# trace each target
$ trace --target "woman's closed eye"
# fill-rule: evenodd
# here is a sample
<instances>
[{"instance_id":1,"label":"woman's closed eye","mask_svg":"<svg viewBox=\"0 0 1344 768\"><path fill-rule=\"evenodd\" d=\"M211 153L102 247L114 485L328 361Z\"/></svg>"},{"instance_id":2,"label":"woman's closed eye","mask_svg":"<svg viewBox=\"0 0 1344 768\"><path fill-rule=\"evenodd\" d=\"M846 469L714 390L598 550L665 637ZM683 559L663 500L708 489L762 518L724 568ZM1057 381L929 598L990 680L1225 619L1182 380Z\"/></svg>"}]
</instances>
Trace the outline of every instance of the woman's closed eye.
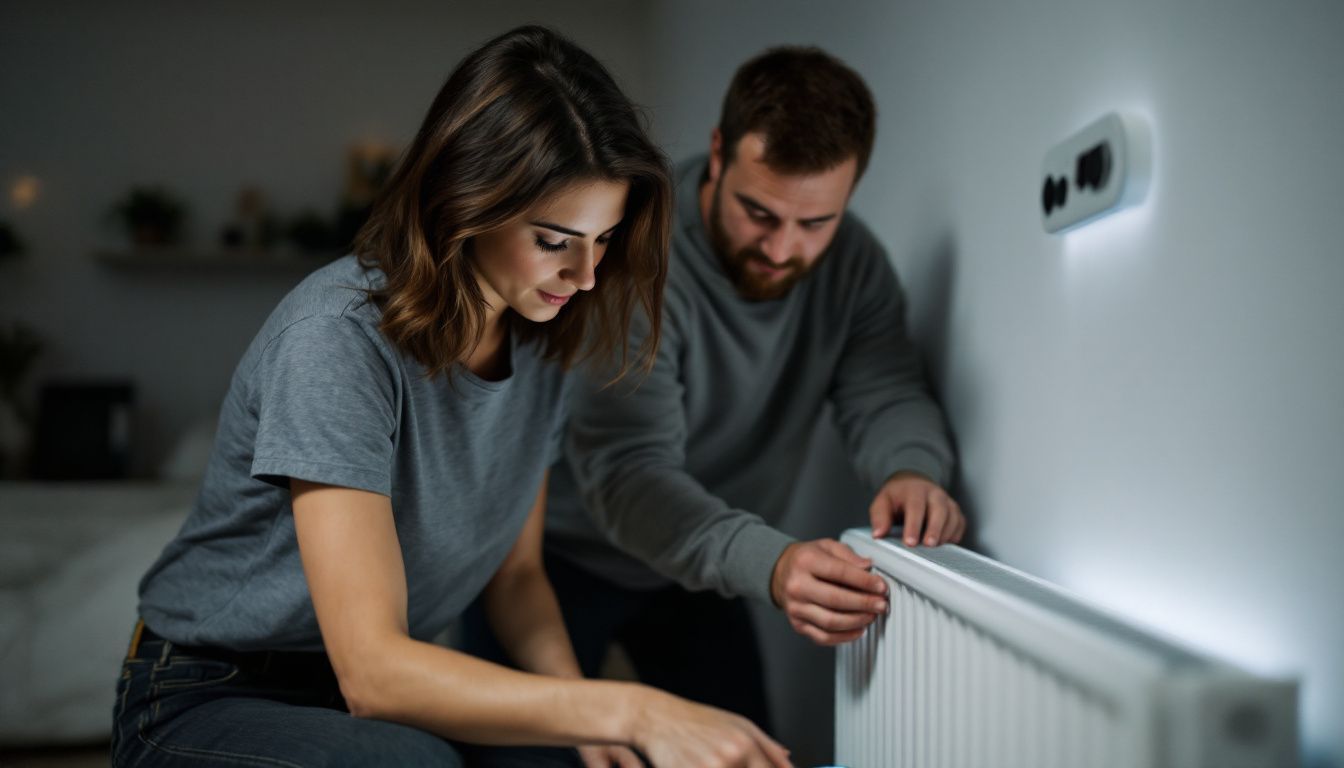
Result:
<instances>
[{"instance_id":1,"label":"woman's closed eye","mask_svg":"<svg viewBox=\"0 0 1344 768\"><path fill-rule=\"evenodd\" d=\"M544 251L551 252L559 252L568 249L568 240L564 240L557 242L551 242L537 235L535 243L538 248Z\"/></svg>"}]
</instances>

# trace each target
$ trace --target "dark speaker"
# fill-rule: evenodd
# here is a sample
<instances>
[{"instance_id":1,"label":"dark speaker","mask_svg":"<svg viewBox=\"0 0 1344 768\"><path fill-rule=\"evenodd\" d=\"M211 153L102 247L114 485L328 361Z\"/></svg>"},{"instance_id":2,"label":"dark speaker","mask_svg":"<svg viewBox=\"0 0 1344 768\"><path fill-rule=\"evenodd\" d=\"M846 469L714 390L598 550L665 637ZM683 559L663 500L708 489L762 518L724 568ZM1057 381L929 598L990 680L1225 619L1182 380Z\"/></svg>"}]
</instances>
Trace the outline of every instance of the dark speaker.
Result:
<instances>
[{"instance_id":1,"label":"dark speaker","mask_svg":"<svg viewBox=\"0 0 1344 768\"><path fill-rule=\"evenodd\" d=\"M50 382L41 387L31 466L31 475L37 480L91 480L124 479L129 473L132 409L134 401L134 385L127 381L101 382Z\"/></svg>"}]
</instances>

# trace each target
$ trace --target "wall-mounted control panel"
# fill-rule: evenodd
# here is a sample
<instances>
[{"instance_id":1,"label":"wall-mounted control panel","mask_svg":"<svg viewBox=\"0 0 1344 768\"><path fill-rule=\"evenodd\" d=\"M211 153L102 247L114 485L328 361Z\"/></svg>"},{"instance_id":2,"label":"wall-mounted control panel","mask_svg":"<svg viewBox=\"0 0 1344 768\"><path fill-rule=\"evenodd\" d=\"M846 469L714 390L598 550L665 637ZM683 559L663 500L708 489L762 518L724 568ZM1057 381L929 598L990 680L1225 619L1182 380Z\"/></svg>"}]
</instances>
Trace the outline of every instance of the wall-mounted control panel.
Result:
<instances>
[{"instance_id":1,"label":"wall-mounted control panel","mask_svg":"<svg viewBox=\"0 0 1344 768\"><path fill-rule=\"evenodd\" d=\"M1050 150L1045 156L1040 183L1040 203L1043 226L1046 232L1060 232L1077 227L1115 211L1141 202L1147 192L1151 170L1151 137L1146 123L1138 116L1112 112L1090 124Z\"/></svg>"}]
</instances>

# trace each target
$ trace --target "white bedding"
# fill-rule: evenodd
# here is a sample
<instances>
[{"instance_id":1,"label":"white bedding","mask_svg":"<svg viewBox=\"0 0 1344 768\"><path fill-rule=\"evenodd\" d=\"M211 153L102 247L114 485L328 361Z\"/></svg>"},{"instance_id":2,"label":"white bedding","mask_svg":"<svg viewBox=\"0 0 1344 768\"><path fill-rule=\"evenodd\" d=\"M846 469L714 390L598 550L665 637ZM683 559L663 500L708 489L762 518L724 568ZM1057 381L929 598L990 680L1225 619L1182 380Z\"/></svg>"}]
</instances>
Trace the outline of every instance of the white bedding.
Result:
<instances>
[{"instance_id":1,"label":"white bedding","mask_svg":"<svg viewBox=\"0 0 1344 768\"><path fill-rule=\"evenodd\" d=\"M115 685L134 623L137 581L184 520L197 488L197 480L167 483L0 483L0 746L60 744L105 739L109 734Z\"/></svg>"}]
</instances>

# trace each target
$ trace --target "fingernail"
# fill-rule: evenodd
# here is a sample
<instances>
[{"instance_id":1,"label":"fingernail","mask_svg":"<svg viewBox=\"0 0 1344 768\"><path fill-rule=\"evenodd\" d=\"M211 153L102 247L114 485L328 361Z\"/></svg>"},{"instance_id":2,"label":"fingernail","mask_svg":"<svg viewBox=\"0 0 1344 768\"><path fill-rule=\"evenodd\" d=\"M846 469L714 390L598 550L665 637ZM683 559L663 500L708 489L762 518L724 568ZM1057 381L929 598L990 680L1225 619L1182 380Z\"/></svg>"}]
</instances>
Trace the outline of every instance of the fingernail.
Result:
<instances>
[{"instance_id":1,"label":"fingernail","mask_svg":"<svg viewBox=\"0 0 1344 768\"><path fill-rule=\"evenodd\" d=\"M905 542L907 546L916 546L916 539L913 537L906 537Z\"/></svg>"},{"instance_id":2,"label":"fingernail","mask_svg":"<svg viewBox=\"0 0 1344 768\"><path fill-rule=\"evenodd\" d=\"M878 611L884 614L888 612L889 606L887 602L883 601L878 603Z\"/></svg>"},{"instance_id":3,"label":"fingernail","mask_svg":"<svg viewBox=\"0 0 1344 768\"><path fill-rule=\"evenodd\" d=\"M930 537L926 539L926 546L935 546L937 542L936 538Z\"/></svg>"}]
</instances>

